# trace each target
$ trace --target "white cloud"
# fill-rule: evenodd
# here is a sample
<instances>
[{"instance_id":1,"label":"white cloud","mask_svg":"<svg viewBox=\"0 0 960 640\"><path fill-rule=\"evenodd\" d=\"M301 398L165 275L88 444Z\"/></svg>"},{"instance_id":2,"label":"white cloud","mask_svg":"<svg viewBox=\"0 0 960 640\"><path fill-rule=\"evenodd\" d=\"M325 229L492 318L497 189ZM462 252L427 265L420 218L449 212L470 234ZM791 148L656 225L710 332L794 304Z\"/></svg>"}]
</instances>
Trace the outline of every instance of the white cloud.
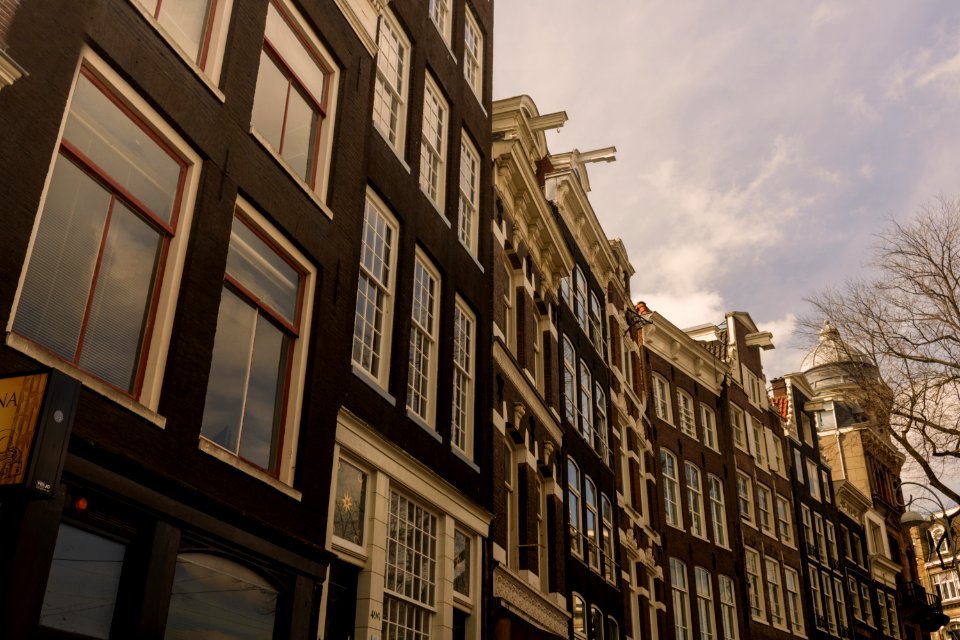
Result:
<instances>
[{"instance_id":1,"label":"white cloud","mask_svg":"<svg viewBox=\"0 0 960 640\"><path fill-rule=\"evenodd\" d=\"M810 18L810 27L815 30L826 25L837 22L850 13L851 6L832 1L830 2L821 2L813 13Z\"/></svg>"},{"instance_id":2,"label":"white cloud","mask_svg":"<svg viewBox=\"0 0 960 640\"><path fill-rule=\"evenodd\" d=\"M795 314L789 313L779 319L756 323L760 331L770 331L773 335L773 342L776 348L764 352L762 357L765 374L768 380L789 373L798 371L804 354L804 349L796 343L797 318Z\"/></svg>"},{"instance_id":3,"label":"white cloud","mask_svg":"<svg viewBox=\"0 0 960 640\"><path fill-rule=\"evenodd\" d=\"M718 323L723 321L725 310L721 295L715 291L693 291L679 294L669 291L647 291L636 296L636 301L644 301L650 310L658 312L679 328L685 328L710 323Z\"/></svg>"}]
</instances>

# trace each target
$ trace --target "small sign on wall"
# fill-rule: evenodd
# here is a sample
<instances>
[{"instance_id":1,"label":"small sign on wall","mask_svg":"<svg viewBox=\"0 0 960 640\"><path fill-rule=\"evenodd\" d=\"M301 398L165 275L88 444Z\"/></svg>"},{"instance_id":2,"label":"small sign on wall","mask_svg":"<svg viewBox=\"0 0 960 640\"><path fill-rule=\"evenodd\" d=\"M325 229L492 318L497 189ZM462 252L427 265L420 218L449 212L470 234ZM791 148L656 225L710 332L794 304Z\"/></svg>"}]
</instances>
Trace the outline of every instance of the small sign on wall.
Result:
<instances>
[{"instance_id":1,"label":"small sign on wall","mask_svg":"<svg viewBox=\"0 0 960 640\"><path fill-rule=\"evenodd\" d=\"M52 495L61 475L80 388L79 382L61 373L47 372L0 377L0 486L23 485L28 489L46 495Z\"/></svg>"}]
</instances>

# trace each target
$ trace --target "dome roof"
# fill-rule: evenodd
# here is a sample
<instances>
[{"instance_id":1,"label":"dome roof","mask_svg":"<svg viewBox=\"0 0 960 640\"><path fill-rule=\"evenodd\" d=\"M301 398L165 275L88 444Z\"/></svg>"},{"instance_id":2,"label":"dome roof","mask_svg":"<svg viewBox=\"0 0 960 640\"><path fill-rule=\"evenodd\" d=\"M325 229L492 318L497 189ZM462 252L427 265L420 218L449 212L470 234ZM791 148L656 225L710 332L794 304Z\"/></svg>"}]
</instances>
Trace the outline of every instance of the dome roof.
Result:
<instances>
[{"instance_id":1,"label":"dome roof","mask_svg":"<svg viewBox=\"0 0 960 640\"><path fill-rule=\"evenodd\" d=\"M850 346L841 339L838 331L831 323L826 319L819 333L819 343L803 358L800 369L803 373L822 366L854 362L871 364L870 358L866 355Z\"/></svg>"}]
</instances>

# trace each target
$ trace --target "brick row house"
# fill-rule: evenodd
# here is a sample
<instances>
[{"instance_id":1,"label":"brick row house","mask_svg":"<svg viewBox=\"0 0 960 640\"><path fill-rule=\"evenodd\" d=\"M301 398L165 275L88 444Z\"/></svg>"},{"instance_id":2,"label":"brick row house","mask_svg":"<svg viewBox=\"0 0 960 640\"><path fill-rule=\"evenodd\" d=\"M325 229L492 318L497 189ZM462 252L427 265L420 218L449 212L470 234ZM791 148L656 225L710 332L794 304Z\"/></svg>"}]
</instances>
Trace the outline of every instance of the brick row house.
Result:
<instances>
[{"instance_id":1,"label":"brick row house","mask_svg":"<svg viewBox=\"0 0 960 640\"><path fill-rule=\"evenodd\" d=\"M493 327L492 362L493 391L492 406L493 462L488 480L493 499L493 520L490 533L491 638L568 637L570 617L565 589L565 534L562 449L565 438L560 419L557 309L560 280L573 269L573 257L553 210L544 193L537 162L548 155L544 129L560 127L566 120L565 113L540 114L532 100L524 96L493 103L495 218L493 228L492 289Z\"/></svg>"},{"instance_id":2,"label":"brick row house","mask_svg":"<svg viewBox=\"0 0 960 640\"><path fill-rule=\"evenodd\" d=\"M745 637L744 600L740 595L737 520L730 435L723 400L727 366L717 350L678 328L658 313L649 311L642 303L637 307L644 320L642 335L648 401L646 406L651 426L651 437L657 447L658 493L653 520L660 539L658 550L663 569L658 580L665 608L658 608L652 637L733 639Z\"/></svg>"},{"instance_id":3,"label":"brick row house","mask_svg":"<svg viewBox=\"0 0 960 640\"><path fill-rule=\"evenodd\" d=\"M651 421L646 409L649 397L645 390L645 368L641 360L644 356L641 325L643 321L634 309L630 294L630 277L634 272L621 240L612 240L611 245L623 279L612 279L608 287L607 300L609 358L611 377L611 435L613 448L618 454L615 460L617 479L617 505L620 542L620 570L623 582L624 616L623 636L629 638L648 638L654 636L657 628L657 611L665 606L657 600L655 586L657 580L662 580L662 567L658 560L658 548L662 541L656 523L658 499L654 442L651 438Z\"/></svg>"},{"instance_id":4,"label":"brick row house","mask_svg":"<svg viewBox=\"0 0 960 640\"><path fill-rule=\"evenodd\" d=\"M92 1L2 5L4 45L0 120L6 125L0 172L6 178L0 309L5 331L0 360L4 375L47 371L51 392L64 379L80 382L75 402L63 401L73 428L68 441L43 448L47 467L64 450L62 473L33 487L3 487L0 517L3 637L326 637L483 637L482 565L491 496L479 482L492 444L484 429L488 374L490 252L490 150L492 3L487 0L305 3L294 0L177 3L154 0Z\"/></svg>"}]
</instances>

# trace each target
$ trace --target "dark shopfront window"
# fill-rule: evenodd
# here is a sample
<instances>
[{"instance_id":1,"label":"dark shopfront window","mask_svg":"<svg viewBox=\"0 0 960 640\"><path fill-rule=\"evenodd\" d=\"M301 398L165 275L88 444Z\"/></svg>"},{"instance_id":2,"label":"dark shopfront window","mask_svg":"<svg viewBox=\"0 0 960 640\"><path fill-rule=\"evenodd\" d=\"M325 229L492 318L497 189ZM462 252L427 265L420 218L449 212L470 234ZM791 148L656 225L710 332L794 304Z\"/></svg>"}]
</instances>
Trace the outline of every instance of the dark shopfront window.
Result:
<instances>
[{"instance_id":1,"label":"dark shopfront window","mask_svg":"<svg viewBox=\"0 0 960 640\"><path fill-rule=\"evenodd\" d=\"M130 593L156 589L157 585L139 585L145 573L139 563L135 540L128 544L107 536L66 523L61 523L50 569L39 622L42 638L89 638L104 639L124 637L133 621L124 619L123 612L131 610ZM279 590L259 573L244 565L217 554L184 550L168 560L175 563L165 626L164 640L268 640L274 637Z\"/></svg>"}]
</instances>

